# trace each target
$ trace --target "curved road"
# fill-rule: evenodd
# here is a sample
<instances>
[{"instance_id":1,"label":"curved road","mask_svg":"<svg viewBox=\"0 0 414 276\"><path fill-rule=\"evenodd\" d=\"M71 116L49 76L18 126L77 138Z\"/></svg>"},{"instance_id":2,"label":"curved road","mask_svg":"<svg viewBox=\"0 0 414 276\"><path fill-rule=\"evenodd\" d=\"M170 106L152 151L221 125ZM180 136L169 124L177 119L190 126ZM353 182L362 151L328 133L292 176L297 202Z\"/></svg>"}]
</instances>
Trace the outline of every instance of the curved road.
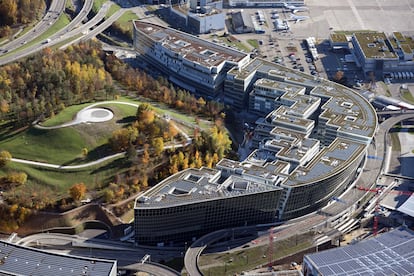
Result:
<instances>
[{"instance_id":1,"label":"curved road","mask_svg":"<svg viewBox=\"0 0 414 276\"><path fill-rule=\"evenodd\" d=\"M88 163L76 165L70 165L64 166L60 165L34 161L16 158L12 158L11 161L13 162L44 167L66 170L86 168L87 167L95 165L114 158L119 157L125 154L125 152L115 153L117 154L110 155ZM174 124L177 130L185 137L186 141L185 143L177 143L172 145L168 145L164 146L164 150L166 149L179 148L187 146L192 143L192 139L181 129L176 125ZM113 101L106 101L92 104L82 109L83 110L95 107L95 106L105 104L122 104L137 107L140 105L134 103ZM59 126L44 127L44 126L35 125L35 127L43 129L54 129L58 128L65 127L81 123L82 122L76 120ZM137 154L143 152L143 149L137 150Z\"/></svg>"},{"instance_id":2,"label":"curved road","mask_svg":"<svg viewBox=\"0 0 414 276\"><path fill-rule=\"evenodd\" d=\"M0 55L5 50L10 51L15 49L21 46L34 39L46 31L57 21L59 17L63 12L66 4L66 0L53 0L48 10L41 21L37 25L32 28L32 31L28 32L21 36L2 46L1 47L2 51L0 51ZM91 1L93 0L86 0Z\"/></svg>"},{"instance_id":3,"label":"curved road","mask_svg":"<svg viewBox=\"0 0 414 276\"><path fill-rule=\"evenodd\" d=\"M85 24L81 26L77 27L87 16L93 5L93 0L85 0L84 5L80 13L76 16L74 20L51 36L49 38L50 42L46 43L43 41L30 46L23 50L17 52L12 55L0 58L0 65L6 64L27 56L45 48L55 45L80 34L85 31L97 24L103 19L109 8L112 2L108 2L103 5L97 15ZM36 32L36 36L41 35Z\"/></svg>"},{"instance_id":4,"label":"curved road","mask_svg":"<svg viewBox=\"0 0 414 276\"><path fill-rule=\"evenodd\" d=\"M142 263L138 261L146 254L156 255L153 250L144 249L127 246L123 243L119 242L113 242L101 240L93 240L75 235L73 235L42 233L24 237L15 243L24 246L29 246L29 244L41 244L43 248L51 245L53 252L64 253L71 255L76 255L86 257L92 257L103 259L116 259L118 263L118 268L123 269L127 269L146 272L157 276L174 276L181 275L180 273L168 267L152 262ZM178 253L172 250L171 254L175 255ZM161 258L166 256L163 251ZM63 252L58 249L63 248ZM42 249L48 251L50 250Z\"/></svg>"},{"instance_id":5,"label":"curved road","mask_svg":"<svg viewBox=\"0 0 414 276\"><path fill-rule=\"evenodd\" d=\"M207 246L209 244L220 238L229 230L220 230L209 234L202 237L193 243L186 252L184 262L185 268L190 276L202 276L201 272L198 267L198 259L202 252ZM387 140L386 136L394 125L401 121L413 118L413 114L410 112L406 114L401 113L401 115L392 117L382 122L375 136L375 140L373 149L374 153L382 152L385 156L386 152L384 148L386 146ZM360 177L359 181L364 181L366 185L372 186L377 178L382 172L383 161L385 158L382 160L375 160L373 166L363 172L370 175L366 177ZM299 224L309 229L321 223L321 218L326 219L325 217L315 214L292 225L295 230L296 231L300 230L298 226ZM345 210L346 208L343 203L335 202L328 206L331 215L338 214ZM348 193L355 196L354 191L348 191ZM347 202L348 206L353 204L356 202ZM282 232L289 232L290 227L286 229ZM363 191L357 191L361 194L368 193ZM267 242L268 238L262 239Z\"/></svg>"}]
</instances>

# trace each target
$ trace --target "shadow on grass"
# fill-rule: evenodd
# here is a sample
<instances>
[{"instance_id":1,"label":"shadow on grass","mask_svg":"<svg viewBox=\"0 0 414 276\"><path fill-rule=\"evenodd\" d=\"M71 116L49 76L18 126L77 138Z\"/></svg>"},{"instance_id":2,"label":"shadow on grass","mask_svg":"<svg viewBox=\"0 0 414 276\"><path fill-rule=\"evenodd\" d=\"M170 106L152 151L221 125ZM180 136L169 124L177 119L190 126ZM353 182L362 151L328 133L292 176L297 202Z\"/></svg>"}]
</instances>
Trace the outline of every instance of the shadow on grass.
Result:
<instances>
[{"instance_id":1,"label":"shadow on grass","mask_svg":"<svg viewBox=\"0 0 414 276\"><path fill-rule=\"evenodd\" d=\"M136 116L129 116L125 117L121 119L116 121L116 123L121 124L128 124L132 123L136 120Z\"/></svg>"},{"instance_id":2,"label":"shadow on grass","mask_svg":"<svg viewBox=\"0 0 414 276\"><path fill-rule=\"evenodd\" d=\"M104 144L90 151L86 157L78 157L68 161L62 164L61 166L75 165L88 163L91 162L98 160L101 158L114 154L114 153L110 147L106 144Z\"/></svg>"},{"instance_id":3,"label":"shadow on grass","mask_svg":"<svg viewBox=\"0 0 414 276\"><path fill-rule=\"evenodd\" d=\"M27 127L16 128L16 127L13 122L6 122L8 123L1 124L0 127L0 141L4 141L5 140L10 139L25 131L26 129L27 131Z\"/></svg>"},{"instance_id":4,"label":"shadow on grass","mask_svg":"<svg viewBox=\"0 0 414 276\"><path fill-rule=\"evenodd\" d=\"M91 175L100 173L108 170L115 169L121 170L129 167L129 162L125 162L125 160L124 158L120 158L115 160L114 160L111 162L94 170L90 173Z\"/></svg>"}]
</instances>

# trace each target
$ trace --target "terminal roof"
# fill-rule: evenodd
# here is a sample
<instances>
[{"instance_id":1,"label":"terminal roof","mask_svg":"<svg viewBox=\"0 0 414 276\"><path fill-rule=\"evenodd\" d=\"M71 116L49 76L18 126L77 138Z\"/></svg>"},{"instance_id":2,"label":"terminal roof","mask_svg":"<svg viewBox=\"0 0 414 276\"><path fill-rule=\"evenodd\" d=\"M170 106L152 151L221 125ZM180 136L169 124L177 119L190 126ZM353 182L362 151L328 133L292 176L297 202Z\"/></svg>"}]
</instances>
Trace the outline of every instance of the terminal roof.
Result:
<instances>
[{"instance_id":1,"label":"terminal roof","mask_svg":"<svg viewBox=\"0 0 414 276\"><path fill-rule=\"evenodd\" d=\"M159 43L164 47L190 61L194 63L200 64L208 68L218 66L225 62L232 62L237 63L246 58L247 54L233 49L223 47L211 42L203 40L191 35L182 32L158 25L141 21L134 21L135 27L142 32L143 32L153 40Z\"/></svg>"}]
</instances>

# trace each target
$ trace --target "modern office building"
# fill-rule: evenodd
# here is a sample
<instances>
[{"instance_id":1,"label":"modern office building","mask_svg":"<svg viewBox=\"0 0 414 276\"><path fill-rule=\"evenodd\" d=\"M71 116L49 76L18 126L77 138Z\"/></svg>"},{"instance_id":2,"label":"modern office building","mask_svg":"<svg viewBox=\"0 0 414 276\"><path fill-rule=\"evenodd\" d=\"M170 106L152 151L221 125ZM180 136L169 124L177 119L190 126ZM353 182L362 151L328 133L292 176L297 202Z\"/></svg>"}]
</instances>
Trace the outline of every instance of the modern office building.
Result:
<instances>
[{"instance_id":1,"label":"modern office building","mask_svg":"<svg viewBox=\"0 0 414 276\"><path fill-rule=\"evenodd\" d=\"M340 276L379 275L414 275L414 233L411 229L400 228L370 239L361 241L354 244L307 255L304 256L303 265L303 275L308 276L315 276L320 275L327 276L331 275Z\"/></svg>"},{"instance_id":2,"label":"modern office building","mask_svg":"<svg viewBox=\"0 0 414 276\"><path fill-rule=\"evenodd\" d=\"M318 210L343 193L355 179L358 169L362 165L366 150L377 129L377 117L374 109L363 96L344 86L260 59L253 59L233 67L225 73L224 94L224 101L235 109L244 110L249 106L249 112L258 116L251 144L255 149L245 160L239 161L224 159L218 162L214 170L205 169L184 171L172 176L138 198L135 207L136 240L140 243L170 243L197 238L204 233L217 229L254 223L251 216L256 213L261 222L268 222L292 219ZM204 197L205 189L216 192L214 199ZM215 210L215 221L211 221L208 210ZM258 188L240 193L242 186ZM221 195L221 189L232 192ZM237 196L233 193L236 189L232 186L239 187ZM240 208L228 208L236 203ZM232 185L236 182L248 184ZM239 211L236 219L232 216ZM258 189L262 189L263 193L257 193ZM274 201L268 206L270 198ZM198 177L190 176L197 173Z\"/></svg>"},{"instance_id":3,"label":"modern office building","mask_svg":"<svg viewBox=\"0 0 414 276\"><path fill-rule=\"evenodd\" d=\"M210 99L222 92L224 80L226 76L227 71L235 67L240 67L249 62L250 58L248 54L212 43L182 32L169 28L150 23L139 21L134 21L134 46L138 53L151 64L168 75L170 80L180 86L190 91Z\"/></svg>"},{"instance_id":4,"label":"modern office building","mask_svg":"<svg viewBox=\"0 0 414 276\"><path fill-rule=\"evenodd\" d=\"M225 26L225 15L221 8L221 1L214 1L216 2L207 3L203 6L198 6L193 9L187 4L182 5L180 4L172 5L164 7L161 12L166 20L172 27L194 34L201 34L224 30Z\"/></svg>"},{"instance_id":5,"label":"modern office building","mask_svg":"<svg viewBox=\"0 0 414 276\"><path fill-rule=\"evenodd\" d=\"M281 189L269 183L262 183L246 178L241 175L227 173L216 169L201 168L184 170L166 179L137 199L135 203L135 240L138 244L167 245L172 245L176 242L182 242L194 240L205 234L218 230L237 226L250 225L272 221L276 213L275 203L279 200Z\"/></svg>"},{"instance_id":6,"label":"modern office building","mask_svg":"<svg viewBox=\"0 0 414 276\"><path fill-rule=\"evenodd\" d=\"M4 241L0 241L0 275L31 275L48 276L65 275L69 276L73 275L108 276L117 276L117 261L113 260L107 260L92 258L87 258L75 256L59 254L56 254L33 248L18 245Z\"/></svg>"},{"instance_id":7,"label":"modern office building","mask_svg":"<svg viewBox=\"0 0 414 276\"><path fill-rule=\"evenodd\" d=\"M402 77L396 79L412 79L410 72L414 72L414 61L413 57L414 53L414 42L413 37L404 35L398 32L395 32L388 38L385 33L371 32L363 32L361 33L355 33L352 37L352 42L356 58L366 75L372 74L377 78L382 78L382 77L400 73Z\"/></svg>"}]
</instances>

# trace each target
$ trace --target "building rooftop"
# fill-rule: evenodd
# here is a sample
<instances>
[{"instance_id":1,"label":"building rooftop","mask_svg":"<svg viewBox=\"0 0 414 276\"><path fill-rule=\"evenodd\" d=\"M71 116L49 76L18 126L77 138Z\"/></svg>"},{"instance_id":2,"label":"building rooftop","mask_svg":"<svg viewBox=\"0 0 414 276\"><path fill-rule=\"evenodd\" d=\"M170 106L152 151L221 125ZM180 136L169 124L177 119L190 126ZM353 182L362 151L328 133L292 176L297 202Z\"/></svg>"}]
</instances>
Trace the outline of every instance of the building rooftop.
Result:
<instances>
[{"instance_id":1,"label":"building rooftop","mask_svg":"<svg viewBox=\"0 0 414 276\"><path fill-rule=\"evenodd\" d=\"M352 143L348 140L337 138L329 146L324 148L308 163L304 166L299 167L289 176L289 180L284 184L291 186L304 184L318 181L322 178L326 178L338 172L347 164L352 163L359 154L365 149L366 145L352 142Z\"/></svg>"},{"instance_id":2,"label":"building rooftop","mask_svg":"<svg viewBox=\"0 0 414 276\"><path fill-rule=\"evenodd\" d=\"M385 33L373 32L362 32L360 33L355 33L354 36L358 42L366 58L384 59L395 58L399 58L390 48L387 43L388 38L386 37Z\"/></svg>"},{"instance_id":3,"label":"building rooftop","mask_svg":"<svg viewBox=\"0 0 414 276\"><path fill-rule=\"evenodd\" d=\"M188 169L173 175L145 193L136 199L135 208L169 207L173 206L231 197L277 190L282 188L280 188L246 179L241 175L237 175L223 176L219 170L203 168L197 169Z\"/></svg>"},{"instance_id":4,"label":"building rooftop","mask_svg":"<svg viewBox=\"0 0 414 276\"><path fill-rule=\"evenodd\" d=\"M4 273L7 275L39 275L43 276L68 275L93 275L100 276L111 275L116 269L117 264L116 261L80 257L68 255L55 254L36 249L17 245L3 241L0 241L0 274Z\"/></svg>"},{"instance_id":5,"label":"building rooftop","mask_svg":"<svg viewBox=\"0 0 414 276\"><path fill-rule=\"evenodd\" d=\"M322 275L362 275L411 275L414 271L414 232L408 229L399 228L371 239L360 241L355 244L306 255L304 258L305 266L308 261Z\"/></svg>"},{"instance_id":6,"label":"building rooftop","mask_svg":"<svg viewBox=\"0 0 414 276\"><path fill-rule=\"evenodd\" d=\"M290 83L296 85L303 86L306 88L313 87L317 85L317 78L293 69L288 68L275 63L258 58L257 58L252 61L246 65L241 68L235 68L231 69L227 74L232 75L237 79L246 79L247 77L257 73L262 73L263 75L267 75L273 80Z\"/></svg>"},{"instance_id":7,"label":"building rooftop","mask_svg":"<svg viewBox=\"0 0 414 276\"><path fill-rule=\"evenodd\" d=\"M226 62L232 62L236 64L246 58L249 55L233 49L223 47L214 43L200 39L194 36L166 27L142 21L134 21L135 28L139 30L164 47L172 52L176 53L186 59L194 63L199 64L207 68L216 67Z\"/></svg>"},{"instance_id":8,"label":"building rooftop","mask_svg":"<svg viewBox=\"0 0 414 276\"><path fill-rule=\"evenodd\" d=\"M281 106L267 115L266 120L270 121L274 126L282 126L288 129L294 129L301 132L305 134L314 128L315 124L314 120L309 119L300 117L295 114L294 115L292 111L289 107Z\"/></svg>"},{"instance_id":9,"label":"building rooftop","mask_svg":"<svg viewBox=\"0 0 414 276\"><path fill-rule=\"evenodd\" d=\"M331 33L330 36L331 41L334 43L348 43L348 40L346 35L342 33Z\"/></svg>"},{"instance_id":10,"label":"building rooftop","mask_svg":"<svg viewBox=\"0 0 414 276\"><path fill-rule=\"evenodd\" d=\"M323 112L321 113L320 117L328 120L330 125L338 126L339 128L338 132L350 134L356 138L368 137L372 137L374 134L377 122L376 114L372 106L360 95L352 91L345 87L331 83L327 85L322 84L314 88L309 94L319 97L325 98L326 102L322 107Z\"/></svg>"},{"instance_id":11,"label":"building rooftop","mask_svg":"<svg viewBox=\"0 0 414 276\"><path fill-rule=\"evenodd\" d=\"M254 28L253 22L251 17L248 13L241 11L233 13L232 14L232 23L235 28L242 28L246 27L250 28Z\"/></svg>"}]
</instances>

